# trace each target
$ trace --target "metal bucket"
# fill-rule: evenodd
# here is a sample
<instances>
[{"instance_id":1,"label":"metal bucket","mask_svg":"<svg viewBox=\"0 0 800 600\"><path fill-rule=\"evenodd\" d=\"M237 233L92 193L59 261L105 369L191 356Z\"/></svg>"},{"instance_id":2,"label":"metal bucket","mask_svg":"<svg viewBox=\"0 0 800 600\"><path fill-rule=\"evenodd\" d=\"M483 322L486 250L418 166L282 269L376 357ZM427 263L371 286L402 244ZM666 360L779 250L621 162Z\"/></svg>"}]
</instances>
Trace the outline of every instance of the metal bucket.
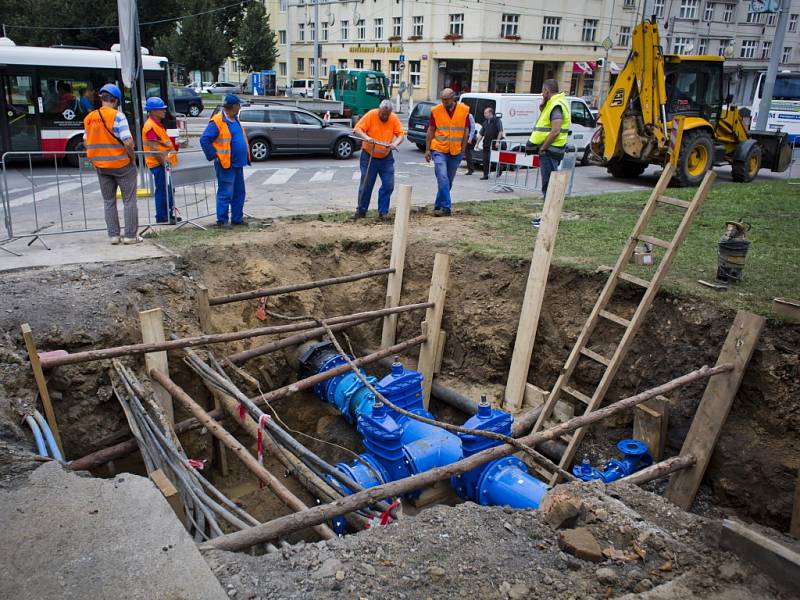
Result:
<instances>
[{"instance_id":1,"label":"metal bucket","mask_svg":"<svg viewBox=\"0 0 800 600\"><path fill-rule=\"evenodd\" d=\"M725 282L734 281L741 281L743 277L743 270L750 242L746 239L738 238L737 239L723 240L719 242L718 268L716 276L717 280Z\"/></svg>"}]
</instances>

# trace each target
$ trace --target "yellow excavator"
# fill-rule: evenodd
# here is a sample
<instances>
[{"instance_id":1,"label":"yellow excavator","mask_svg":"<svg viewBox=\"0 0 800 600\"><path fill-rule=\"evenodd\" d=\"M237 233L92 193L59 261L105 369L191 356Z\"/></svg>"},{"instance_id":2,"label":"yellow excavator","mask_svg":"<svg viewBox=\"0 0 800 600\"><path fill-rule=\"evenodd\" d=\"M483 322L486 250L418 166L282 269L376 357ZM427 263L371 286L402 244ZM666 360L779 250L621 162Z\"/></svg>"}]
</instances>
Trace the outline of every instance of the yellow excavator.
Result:
<instances>
[{"instance_id":1,"label":"yellow excavator","mask_svg":"<svg viewBox=\"0 0 800 600\"><path fill-rule=\"evenodd\" d=\"M732 105L732 96L723 97L723 56L666 55L662 53L657 22L644 21L637 26L632 35L632 49L625 66L618 76L599 112L600 127L595 134L591 148L593 153L615 178L636 178L651 164L663 165L670 160L676 167L674 183L683 186L697 186L708 170L716 165L731 164L734 182L750 182L763 167L776 172L785 172L792 160L786 133L771 131L754 131L749 129L749 110Z\"/></svg>"}]
</instances>

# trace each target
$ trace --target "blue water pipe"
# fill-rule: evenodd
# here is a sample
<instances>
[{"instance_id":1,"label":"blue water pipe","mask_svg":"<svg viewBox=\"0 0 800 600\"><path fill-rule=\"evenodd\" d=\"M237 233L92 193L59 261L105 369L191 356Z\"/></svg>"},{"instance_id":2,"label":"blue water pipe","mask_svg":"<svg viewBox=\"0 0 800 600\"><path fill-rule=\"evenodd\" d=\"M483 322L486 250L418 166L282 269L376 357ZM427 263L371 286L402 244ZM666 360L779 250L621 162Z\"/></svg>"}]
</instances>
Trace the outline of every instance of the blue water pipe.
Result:
<instances>
[{"instance_id":1,"label":"blue water pipe","mask_svg":"<svg viewBox=\"0 0 800 600\"><path fill-rule=\"evenodd\" d=\"M647 445L641 441L633 439L625 439L617 442L617 448L623 455L622 459L612 459L608 461L602 470L592 466L588 457L584 457L581 464L573 466L573 474L584 481L601 480L607 483L620 479L653 464L653 458L648 449Z\"/></svg>"},{"instance_id":2,"label":"blue water pipe","mask_svg":"<svg viewBox=\"0 0 800 600\"><path fill-rule=\"evenodd\" d=\"M41 429L43 433L51 454L56 461L64 462L64 459L55 440L53 433L47 422L38 410L34 412L34 417Z\"/></svg>"},{"instance_id":3,"label":"blue water pipe","mask_svg":"<svg viewBox=\"0 0 800 600\"><path fill-rule=\"evenodd\" d=\"M37 423L31 415L26 415L24 419L32 431L35 441L37 449L37 453L41 456L49 456L47 451L42 433Z\"/></svg>"}]
</instances>

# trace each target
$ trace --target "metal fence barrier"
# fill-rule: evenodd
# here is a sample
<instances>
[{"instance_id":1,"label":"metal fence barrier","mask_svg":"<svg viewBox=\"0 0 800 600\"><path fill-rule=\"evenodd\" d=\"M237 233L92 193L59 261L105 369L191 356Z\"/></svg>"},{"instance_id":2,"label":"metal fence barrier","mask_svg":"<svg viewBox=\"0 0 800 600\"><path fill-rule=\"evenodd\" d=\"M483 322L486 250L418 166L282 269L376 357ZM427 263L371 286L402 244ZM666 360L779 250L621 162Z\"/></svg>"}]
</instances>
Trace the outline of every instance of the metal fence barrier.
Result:
<instances>
[{"instance_id":1,"label":"metal fence barrier","mask_svg":"<svg viewBox=\"0 0 800 600\"><path fill-rule=\"evenodd\" d=\"M518 145L509 149L506 141L502 140L498 147L497 140L493 140L490 156L490 171L489 192L511 192L515 189L536 194L539 190L540 166L540 157L535 154L526 154L523 147ZM565 154L557 170L570 172L570 181L567 195L571 197L573 189L575 170L580 158L580 150L568 141ZM492 178L492 165L495 169L495 174Z\"/></svg>"}]
</instances>

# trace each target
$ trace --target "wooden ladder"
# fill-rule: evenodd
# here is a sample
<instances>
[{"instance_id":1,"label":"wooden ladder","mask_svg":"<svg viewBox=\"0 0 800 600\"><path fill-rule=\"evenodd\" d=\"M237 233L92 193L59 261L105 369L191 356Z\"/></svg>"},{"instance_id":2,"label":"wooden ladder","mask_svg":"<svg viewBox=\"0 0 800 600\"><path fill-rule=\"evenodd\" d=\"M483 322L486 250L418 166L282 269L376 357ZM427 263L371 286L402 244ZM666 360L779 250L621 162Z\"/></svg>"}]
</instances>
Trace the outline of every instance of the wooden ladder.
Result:
<instances>
[{"instance_id":1,"label":"wooden ladder","mask_svg":"<svg viewBox=\"0 0 800 600\"><path fill-rule=\"evenodd\" d=\"M556 405L563 392L572 398L571 403L585 406L584 415L599 408L657 293L675 255L684 241L693 220L708 194L715 177L713 171L708 172L690 202L669 197L664 195L675 168L668 163L648 200L634 228L578 338L533 428L534 432L542 430L546 422L553 417ZM644 234L659 202L678 207L686 211L671 241L667 241ZM648 281L624 271L640 241L666 250L652 279ZM644 288L645 292L631 319L627 319L606 310L620 279ZM601 355L588 347L589 340L600 319L605 319L621 327L624 331L614 353L610 358ZM568 384L581 357L589 358L604 367L603 375L592 395L585 394ZM559 463L560 469L569 469L577 449L585 434L585 428L580 428L572 434L560 437L568 445ZM542 471L548 479L552 486L562 477L556 472Z\"/></svg>"}]
</instances>

